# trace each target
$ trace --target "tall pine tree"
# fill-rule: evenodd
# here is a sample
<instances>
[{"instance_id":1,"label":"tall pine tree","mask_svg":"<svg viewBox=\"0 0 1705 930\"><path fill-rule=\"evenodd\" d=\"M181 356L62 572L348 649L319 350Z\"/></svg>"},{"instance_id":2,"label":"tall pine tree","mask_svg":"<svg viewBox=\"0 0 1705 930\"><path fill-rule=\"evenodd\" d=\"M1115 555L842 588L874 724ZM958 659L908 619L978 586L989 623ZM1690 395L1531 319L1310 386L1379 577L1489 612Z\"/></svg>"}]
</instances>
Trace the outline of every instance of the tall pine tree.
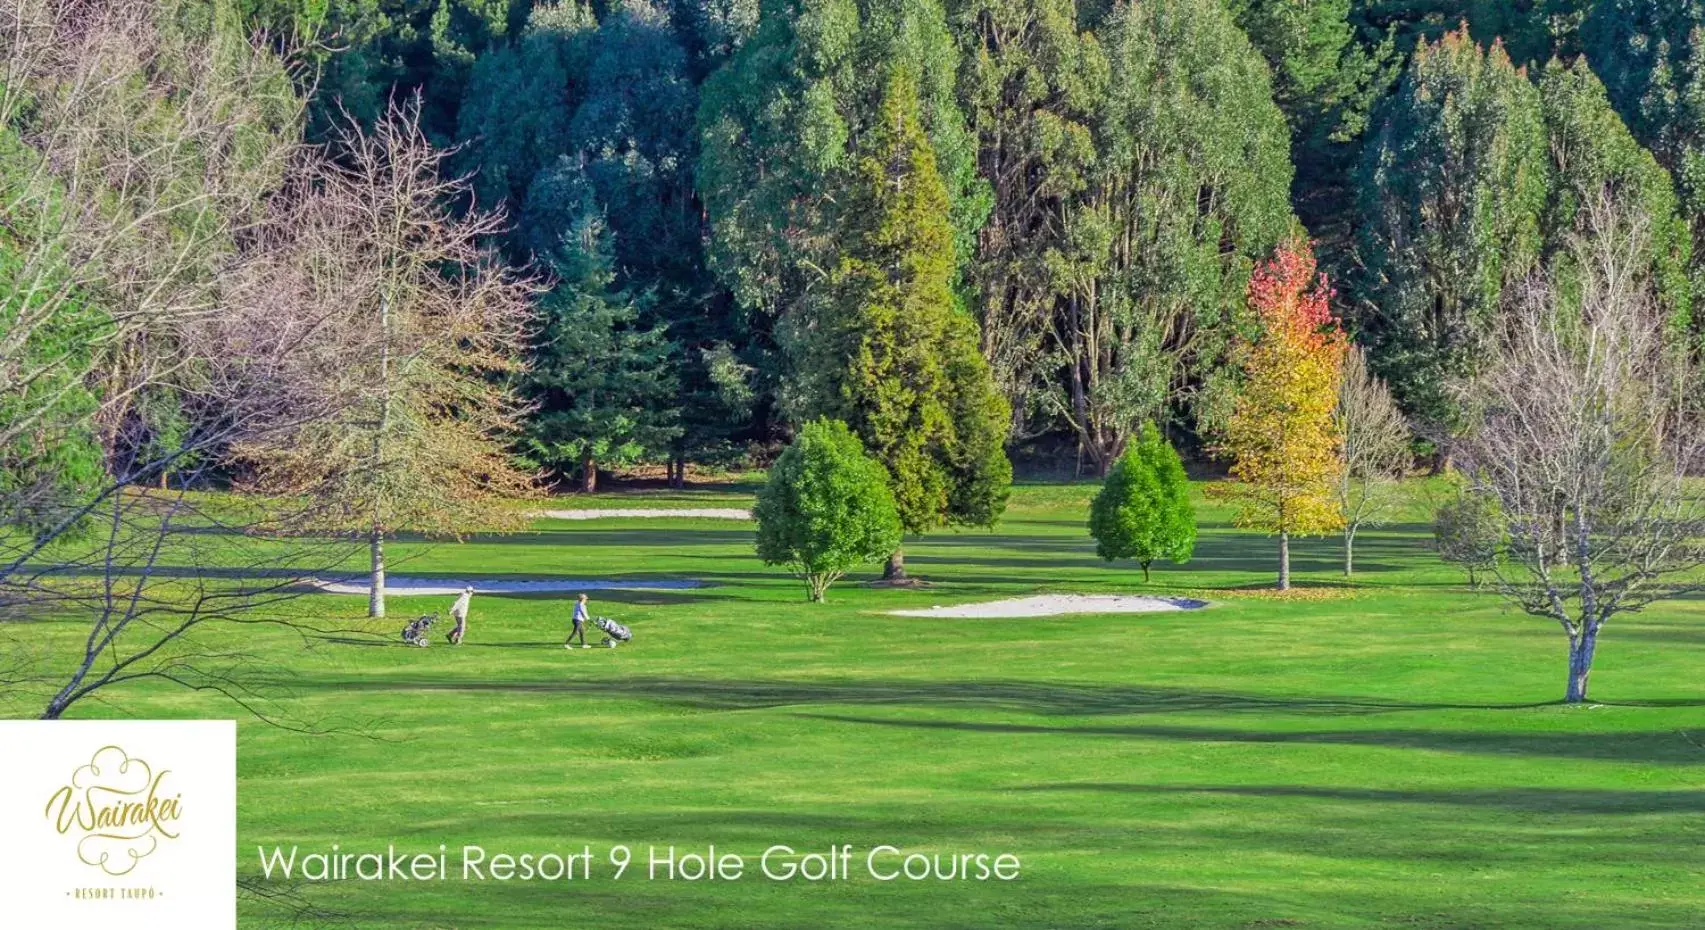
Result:
<instances>
[{"instance_id":1,"label":"tall pine tree","mask_svg":"<svg viewBox=\"0 0 1705 930\"><path fill-rule=\"evenodd\" d=\"M680 390L677 397L663 402L682 427L668 445L647 452L668 461L672 480L683 481L686 461L727 456L752 420L754 366L735 348L751 342L705 264L702 210L695 192L697 87L683 36L663 9L645 0L630 0L608 10L598 23L589 7L571 1L536 7L520 40L489 52L477 62L461 114L461 168L472 176L480 199L508 204L519 220L508 241L514 261L549 263L561 237L581 220L584 198L591 195L607 226L615 289L646 295L642 325L664 324L676 351L671 361Z\"/></svg>"},{"instance_id":2,"label":"tall pine tree","mask_svg":"<svg viewBox=\"0 0 1705 930\"><path fill-rule=\"evenodd\" d=\"M527 447L537 462L560 472L578 471L582 492L596 491L598 468L653 458L673 440L679 429L672 404L677 387L669 361L672 348L662 327L642 322L652 296L647 292L636 293L616 287L607 231L601 215L588 199L552 259L558 282L540 305L545 324L525 383L537 409L527 429Z\"/></svg>"},{"instance_id":3,"label":"tall pine tree","mask_svg":"<svg viewBox=\"0 0 1705 930\"><path fill-rule=\"evenodd\" d=\"M879 114L863 138L858 166L839 196L840 257L820 298L790 320L785 341L793 360L790 390L800 421L822 416L846 421L889 474L904 528L915 535L945 523L992 525L1004 508L1011 470L1003 448L1010 413L977 349L974 323L957 304L953 290L954 251L949 194L937 170L935 151L923 129L916 79L906 68L896 67L885 83ZM904 578L903 556L896 550L886 572L891 581Z\"/></svg>"},{"instance_id":4,"label":"tall pine tree","mask_svg":"<svg viewBox=\"0 0 1705 930\"><path fill-rule=\"evenodd\" d=\"M757 30L704 85L699 112L702 151L697 179L711 229L710 264L744 312L769 319L798 310L808 289L834 270L837 245L832 194L857 172L861 140L878 119L884 82L872 78L903 67L916 76L920 123L930 143L948 201L952 272L956 276L988 211L986 189L976 174L974 145L955 100L959 56L938 0L766 0Z\"/></svg>"}]
</instances>

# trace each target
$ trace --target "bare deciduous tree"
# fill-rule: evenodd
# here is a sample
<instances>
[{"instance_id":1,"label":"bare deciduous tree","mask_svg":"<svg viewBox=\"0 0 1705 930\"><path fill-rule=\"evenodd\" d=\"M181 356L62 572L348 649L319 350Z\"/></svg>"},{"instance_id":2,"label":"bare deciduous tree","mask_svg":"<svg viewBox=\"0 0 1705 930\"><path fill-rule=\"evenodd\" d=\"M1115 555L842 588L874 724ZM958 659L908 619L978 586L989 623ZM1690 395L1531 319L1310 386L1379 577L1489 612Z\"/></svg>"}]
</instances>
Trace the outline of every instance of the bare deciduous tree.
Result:
<instances>
[{"instance_id":1,"label":"bare deciduous tree","mask_svg":"<svg viewBox=\"0 0 1705 930\"><path fill-rule=\"evenodd\" d=\"M1705 460L1705 425L1697 370L1660 319L1640 265L1648 225L1644 217L1621 211L1607 196L1593 206L1591 219L1576 244L1578 269L1569 285L1536 279L1511 309L1499 348L1485 372L1460 392L1474 425L1459 447L1470 494L1484 495L1497 519L1497 551L1485 566L1501 594L1527 613L1557 623L1569 639L1566 701L1585 702L1598 638L1609 619L1698 588L1696 569L1705 564L1705 501L1695 483Z\"/></svg>"},{"instance_id":2,"label":"bare deciduous tree","mask_svg":"<svg viewBox=\"0 0 1705 930\"><path fill-rule=\"evenodd\" d=\"M20 634L35 620L87 624L82 648L73 656L28 654L5 673L12 701L39 694L51 719L113 684L161 678L198 689L217 690L258 711L253 657L215 636L201 636L211 622L293 624L282 604L304 592L299 579L336 568L354 552L352 542L302 533L317 523L324 503L313 499L238 498L185 491L223 463L231 448L295 432L303 423L331 418L348 404L333 375L347 364L349 346L333 326L336 310L300 300L296 270L266 252L230 261L213 276L223 313L179 320L168 332L175 360L168 383L185 410L187 427L170 442L116 462L95 492L66 505L59 524L33 533L13 524L0 538L0 611L12 647L29 639ZM176 491L148 488L134 481L175 461L184 480ZM271 243L275 237L257 232L256 243Z\"/></svg>"},{"instance_id":3,"label":"bare deciduous tree","mask_svg":"<svg viewBox=\"0 0 1705 930\"><path fill-rule=\"evenodd\" d=\"M506 443L518 430L523 406L509 386L523 362L536 284L508 270L487 247L504 224L500 215L473 211L458 216L450 207L468 192L464 182L443 177L444 152L434 149L419 131L417 102L392 108L369 133L346 129L337 161L325 161L307 182L293 226L298 266L310 270L304 284L316 305L345 308L336 326L351 345L362 347L333 378L351 401L338 416L304 422L300 428L243 445L239 453L254 467L257 490L329 501L325 528L360 534L371 550L370 617L384 617L384 539L391 532L404 529L458 538L476 527L503 528L520 524L520 512L493 504L531 491L533 480L513 465Z\"/></svg>"},{"instance_id":4,"label":"bare deciduous tree","mask_svg":"<svg viewBox=\"0 0 1705 930\"><path fill-rule=\"evenodd\" d=\"M89 460L118 453L125 434L135 430L137 401L184 363L172 330L218 312L213 271L227 263L299 147L301 105L284 61L219 17L199 19L177 2L141 4L112 0L0 0L0 210L7 219L0 238L0 468L9 478L0 489L0 524L26 523L51 534L67 500L98 491L103 470Z\"/></svg>"},{"instance_id":5,"label":"bare deciduous tree","mask_svg":"<svg viewBox=\"0 0 1705 930\"><path fill-rule=\"evenodd\" d=\"M1342 468L1335 491L1344 520L1344 577L1354 577L1354 545L1361 528L1381 523L1397 500L1398 482L1411 466L1410 431L1386 384L1370 371L1364 349L1352 346L1345 359L1335 417L1341 444Z\"/></svg>"},{"instance_id":6,"label":"bare deciduous tree","mask_svg":"<svg viewBox=\"0 0 1705 930\"><path fill-rule=\"evenodd\" d=\"M226 8L93 0L0 0L0 191L7 219L0 238L0 625L0 700L53 718L121 683L158 679L222 692L255 709L264 689L240 640L212 634L214 621L291 623L282 603L300 593L296 577L342 563L352 544L296 532L269 539L260 530L310 527L320 501L232 498L182 490L225 462L231 449L329 417L349 404L336 377L363 347L341 329L342 306L315 301L296 252L278 247L298 239L286 173L317 170L317 157L300 146L300 109L284 59L222 17ZM139 405L153 393L169 394L175 423L165 432ZM169 470L184 478L177 491L142 487ZM67 653L59 630L75 624L80 648Z\"/></svg>"}]
</instances>

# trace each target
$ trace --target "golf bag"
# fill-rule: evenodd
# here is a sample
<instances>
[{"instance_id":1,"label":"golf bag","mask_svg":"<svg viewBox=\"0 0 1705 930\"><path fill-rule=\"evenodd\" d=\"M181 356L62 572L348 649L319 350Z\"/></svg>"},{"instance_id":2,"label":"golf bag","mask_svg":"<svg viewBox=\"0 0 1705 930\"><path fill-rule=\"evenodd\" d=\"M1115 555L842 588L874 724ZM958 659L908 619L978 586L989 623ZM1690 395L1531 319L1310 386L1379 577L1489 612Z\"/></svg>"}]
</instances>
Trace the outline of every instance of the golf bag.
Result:
<instances>
[{"instance_id":1,"label":"golf bag","mask_svg":"<svg viewBox=\"0 0 1705 930\"><path fill-rule=\"evenodd\" d=\"M602 617L596 617L593 622L596 627L605 634L601 644L613 649L619 643L631 642L632 634L628 627L608 618Z\"/></svg>"},{"instance_id":2,"label":"golf bag","mask_svg":"<svg viewBox=\"0 0 1705 930\"><path fill-rule=\"evenodd\" d=\"M408 623L403 630L401 635L404 643L412 646L425 647L431 645L426 637L426 631L438 618L436 614L422 616Z\"/></svg>"}]
</instances>

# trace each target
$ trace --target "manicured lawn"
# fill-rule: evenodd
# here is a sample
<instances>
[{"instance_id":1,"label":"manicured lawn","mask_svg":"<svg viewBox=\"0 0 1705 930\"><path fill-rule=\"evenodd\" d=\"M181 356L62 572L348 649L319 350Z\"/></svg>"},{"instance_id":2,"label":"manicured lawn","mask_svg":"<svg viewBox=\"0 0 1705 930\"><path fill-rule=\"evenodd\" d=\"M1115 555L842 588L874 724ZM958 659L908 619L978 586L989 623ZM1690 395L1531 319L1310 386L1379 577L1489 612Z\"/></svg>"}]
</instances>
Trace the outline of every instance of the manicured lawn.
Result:
<instances>
[{"instance_id":1,"label":"manicured lawn","mask_svg":"<svg viewBox=\"0 0 1705 930\"><path fill-rule=\"evenodd\" d=\"M1295 546L1302 596L1270 597L1273 541L1227 527L1226 514L1205 503L1198 557L1187 567L1158 566L1153 592L1203 594L1216 606L1197 612L1018 620L920 620L884 616L884 610L1035 593L1142 591L1138 570L1100 563L1083 528L1091 485L1020 487L1007 521L995 532L940 533L907 545L907 565L932 586L903 592L843 582L823 607L804 604L802 587L752 557L750 525L725 521L541 521L531 533L432 546L395 544L402 574L697 578L712 586L692 591L598 593L592 607L634 628L632 647L564 652L568 598L478 597L465 646L405 649L387 620L382 647L256 629L252 649L295 672L293 713L355 732L301 734L246 719L240 724L239 872L257 876L256 844L428 851L470 843L512 853L716 845L754 860L740 882L617 881L315 885L301 892L351 926L388 928L1217 927L1588 928L1705 926L1705 604L1667 604L1607 628L1592 689L1603 706L1563 709L1564 643L1559 631L1472 592L1431 556L1421 508L1363 540L1356 586L1339 586L1335 539ZM755 874L755 857L773 843L816 851L847 842L862 852L879 843L926 851L1015 852L1024 864L1017 882L772 881ZM78 715L232 716L234 707L215 697L149 685L81 706ZM317 596L294 607L360 625L361 598ZM654 503L724 505L750 498L738 492L668 495ZM394 598L395 618L448 607L448 598ZM273 910L249 898L244 924L259 927ZM603 495L562 506L634 505L632 499Z\"/></svg>"}]
</instances>

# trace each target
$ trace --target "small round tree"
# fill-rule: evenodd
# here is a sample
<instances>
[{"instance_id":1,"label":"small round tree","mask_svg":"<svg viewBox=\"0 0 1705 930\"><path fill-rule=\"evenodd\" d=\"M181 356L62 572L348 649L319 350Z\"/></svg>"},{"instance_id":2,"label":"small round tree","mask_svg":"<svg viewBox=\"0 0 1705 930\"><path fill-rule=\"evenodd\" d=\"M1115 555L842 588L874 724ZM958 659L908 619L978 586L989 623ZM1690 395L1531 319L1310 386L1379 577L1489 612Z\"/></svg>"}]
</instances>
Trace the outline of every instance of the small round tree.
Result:
<instances>
[{"instance_id":1,"label":"small round tree","mask_svg":"<svg viewBox=\"0 0 1705 930\"><path fill-rule=\"evenodd\" d=\"M1160 435L1154 424L1147 424L1117 462L1091 504L1090 533L1097 541L1097 552L1104 560L1135 559L1143 569L1145 583L1149 581L1152 562L1163 557L1179 565L1191 559L1197 532L1187 478L1177 453Z\"/></svg>"},{"instance_id":2,"label":"small round tree","mask_svg":"<svg viewBox=\"0 0 1705 930\"><path fill-rule=\"evenodd\" d=\"M806 581L811 602L823 602L828 587L856 565L880 562L899 547L902 530L886 469L866 455L863 445L842 421L819 419L807 425L771 469L765 487L759 492L753 514L757 522L757 553L767 565L785 565Z\"/></svg>"}]
</instances>

